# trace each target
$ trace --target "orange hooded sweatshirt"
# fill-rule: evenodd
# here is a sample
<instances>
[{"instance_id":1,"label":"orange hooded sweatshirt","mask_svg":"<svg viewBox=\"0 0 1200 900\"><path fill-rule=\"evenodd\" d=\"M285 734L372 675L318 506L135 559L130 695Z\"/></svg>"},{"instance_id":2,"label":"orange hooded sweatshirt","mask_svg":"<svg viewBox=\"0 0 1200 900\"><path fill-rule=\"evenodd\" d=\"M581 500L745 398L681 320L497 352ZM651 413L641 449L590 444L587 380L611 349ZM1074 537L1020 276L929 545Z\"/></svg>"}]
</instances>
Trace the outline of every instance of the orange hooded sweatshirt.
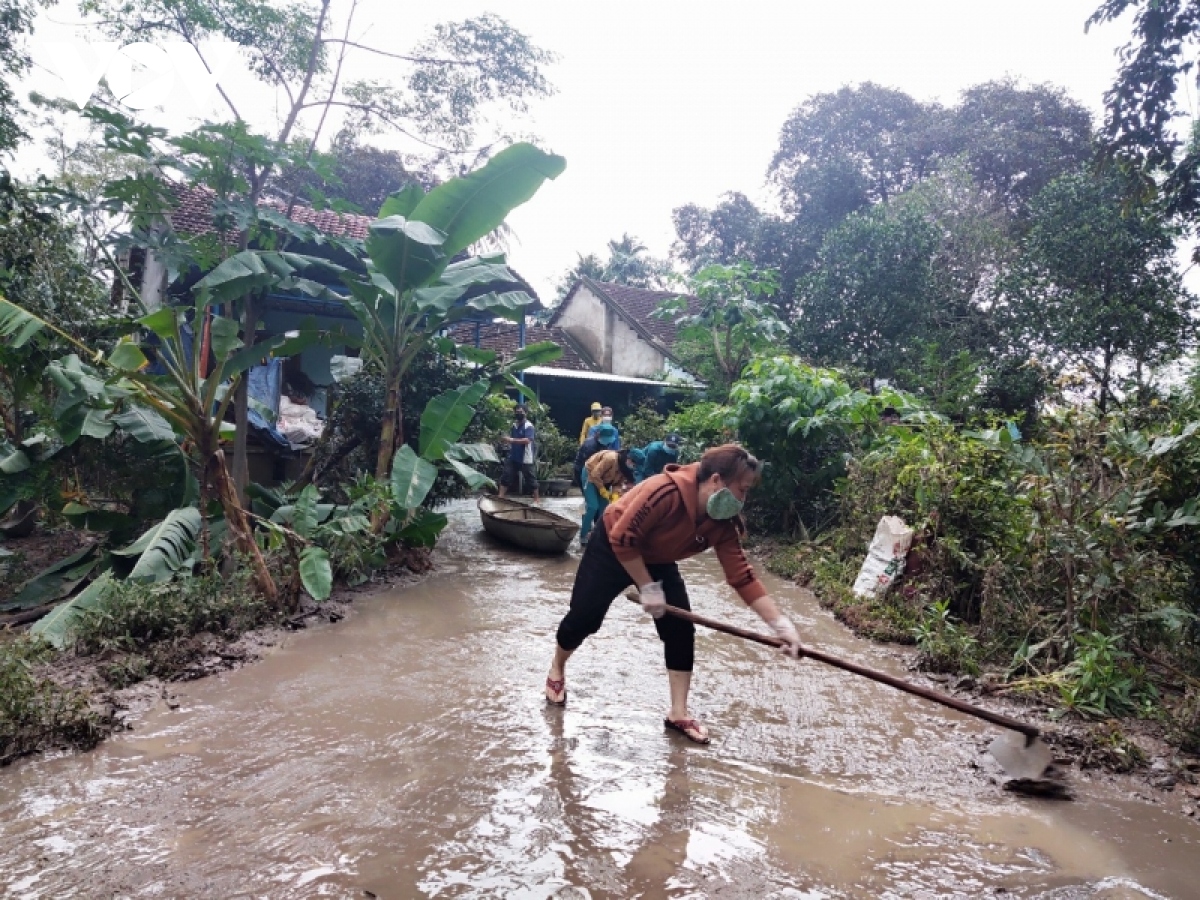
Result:
<instances>
[{"instance_id":1,"label":"orange hooded sweatshirt","mask_svg":"<svg viewBox=\"0 0 1200 900\"><path fill-rule=\"evenodd\" d=\"M685 466L671 464L666 466L663 473L645 480L605 510L603 519L610 543L618 560L628 561L641 556L646 563L657 564L681 561L710 548L715 550L728 582L748 605L768 593L757 578L741 547L739 531L733 520L714 520L698 507L698 462Z\"/></svg>"}]
</instances>

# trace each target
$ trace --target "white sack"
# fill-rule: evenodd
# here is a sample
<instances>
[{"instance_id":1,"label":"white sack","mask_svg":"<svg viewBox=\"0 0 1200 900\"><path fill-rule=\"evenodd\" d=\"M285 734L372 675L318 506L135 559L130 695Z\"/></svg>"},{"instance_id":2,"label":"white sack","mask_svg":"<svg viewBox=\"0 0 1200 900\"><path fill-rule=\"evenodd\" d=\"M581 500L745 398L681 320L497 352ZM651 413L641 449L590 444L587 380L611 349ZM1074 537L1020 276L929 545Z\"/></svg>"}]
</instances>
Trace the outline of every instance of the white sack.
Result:
<instances>
[{"instance_id":1,"label":"white sack","mask_svg":"<svg viewBox=\"0 0 1200 900\"><path fill-rule=\"evenodd\" d=\"M912 542L913 532L899 517L885 516L880 521L864 562L853 587L853 593L860 597L878 597L884 594L903 570L906 555Z\"/></svg>"}]
</instances>

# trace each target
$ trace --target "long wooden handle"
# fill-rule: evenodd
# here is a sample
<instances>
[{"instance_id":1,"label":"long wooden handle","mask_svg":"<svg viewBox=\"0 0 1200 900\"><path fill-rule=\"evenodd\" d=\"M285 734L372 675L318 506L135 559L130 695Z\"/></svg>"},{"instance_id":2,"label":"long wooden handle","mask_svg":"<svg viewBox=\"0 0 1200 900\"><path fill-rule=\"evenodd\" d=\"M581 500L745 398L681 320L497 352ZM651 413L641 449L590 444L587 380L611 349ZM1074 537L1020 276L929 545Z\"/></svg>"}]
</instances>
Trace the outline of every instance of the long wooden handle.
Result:
<instances>
[{"instance_id":1,"label":"long wooden handle","mask_svg":"<svg viewBox=\"0 0 1200 900\"><path fill-rule=\"evenodd\" d=\"M1040 733L1037 727L1005 715L982 708L948 695L810 648L800 647L800 655L870 679L992 723L1021 733L1031 739L1037 737ZM785 642L779 638L731 625L671 606L666 606L667 613L706 627L775 648L782 648ZM630 597L635 602L639 602L636 597Z\"/></svg>"}]
</instances>

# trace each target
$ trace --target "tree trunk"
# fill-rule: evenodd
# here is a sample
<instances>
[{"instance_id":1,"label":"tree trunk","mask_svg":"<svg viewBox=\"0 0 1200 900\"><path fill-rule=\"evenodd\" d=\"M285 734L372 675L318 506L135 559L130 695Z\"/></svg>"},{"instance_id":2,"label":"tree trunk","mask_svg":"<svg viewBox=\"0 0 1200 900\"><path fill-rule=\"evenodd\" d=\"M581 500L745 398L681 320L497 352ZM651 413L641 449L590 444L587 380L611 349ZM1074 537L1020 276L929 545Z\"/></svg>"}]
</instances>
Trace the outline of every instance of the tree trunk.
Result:
<instances>
[{"instance_id":1,"label":"tree trunk","mask_svg":"<svg viewBox=\"0 0 1200 900\"><path fill-rule=\"evenodd\" d=\"M382 481L387 478L395 451L404 439L401 417L401 387L400 378L389 372L387 379L388 384L384 415L382 423L379 453L377 460L376 477L377 481Z\"/></svg>"},{"instance_id":2,"label":"tree trunk","mask_svg":"<svg viewBox=\"0 0 1200 900\"><path fill-rule=\"evenodd\" d=\"M277 589L254 538L252 529L240 501L232 478L227 468L223 450L217 447L208 459L206 476L216 489L224 512L228 528L234 539L235 546L247 559L253 570L254 584L261 596L274 606L278 601Z\"/></svg>"}]
</instances>

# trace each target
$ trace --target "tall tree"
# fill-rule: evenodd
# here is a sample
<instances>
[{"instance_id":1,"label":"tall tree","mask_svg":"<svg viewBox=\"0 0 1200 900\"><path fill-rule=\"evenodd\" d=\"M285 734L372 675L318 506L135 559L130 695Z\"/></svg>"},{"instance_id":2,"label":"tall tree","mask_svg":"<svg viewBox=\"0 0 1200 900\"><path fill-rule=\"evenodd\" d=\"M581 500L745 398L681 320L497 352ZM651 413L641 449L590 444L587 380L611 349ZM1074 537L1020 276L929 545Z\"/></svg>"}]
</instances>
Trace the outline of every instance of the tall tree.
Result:
<instances>
[{"instance_id":1,"label":"tall tree","mask_svg":"<svg viewBox=\"0 0 1200 900\"><path fill-rule=\"evenodd\" d=\"M1117 396L1121 367L1128 367L1140 388L1152 376L1154 367L1178 357L1194 335L1194 299L1184 288L1174 258L1175 231L1167 226L1159 212L1148 206L1127 206L1128 184L1113 173L1099 176L1087 171L1057 178L1030 203L1031 226L1023 244L1021 258L1002 283L1000 314L1006 318L1013 340L1047 356L1058 365L1079 367L1090 377L1099 410L1104 414Z\"/></svg>"},{"instance_id":2,"label":"tall tree","mask_svg":"<svg viewBox=\"0 0 1200 900\"><path fill-rule=\"evenodd\" d=\"M792 112L782 127L779 146L769 167L769 176L779 189L785 209L794 215L819 215L837 220L872 203L887 201L921 179L937 164L938 149L930 138L938 132L935 126L945 118L945 111L936 104L922 104L903 92L868 82L855 87L845 86L836 92L814 94Z\"/></svg>"},{"instance_id":3,"label":"tall tree","mask_svg":"<svg viewBox=\"0 0 1200 900\"><path fill-rule=\"evenodd\" d=\"M1106 115L1101 134L1107 157L1125 163L1139 174L1139 192L1163 192L1169 211L1181 213L1194 220L1200 211L1200 137L1194 117L1189 127L1179 128L1175 120L1188 115L1178 101L1179 90L1187 80L1200 87L1200 70L1196 66L1196 54L1200 46L1200 0L1103 0L1088 21L1088 26L1112 22L1133 12L1132 39L1120 51L1120 65L1114 84L1105 95Z\"/></svg>"},{"instance_id":4,"label":"tall tree","mask_svg":"<svg viewBox=\"0 0 1200 900\"><path fill-rule=\"evenodd\" d=\"M0 0L0 154L14 149L24 133L18 121L20 106L14 93L11 81L24 73L30 65L30 59L23 45L24 36L32 31L33 19L38 4L36 0Z\"/></svg>"},{"instance_id":5,"label":"tall tree","mask_svg":"<svg viewBox=\"0 0 1200 900\"><path fill-rule=\"evenodd\" d=\"M759 268L779 264L783 249L782 220L761 210L744 194L732 192L724 195L716 206L707 209L692 203L676 208L672 214L676 237L671 254L694 273L711 264L729 265L744 260Z\"/></svg>"},{"instance_id":6,"label":"tall tree","mask_svg":"<svg viewBox=\"0 0 1200 900\"><path fill-rule=\"evenodd\" d=\"M1091 116L1085 107L1070 98L1062 88L1047 84L1023 87L1011 78L977 85L963 91L959 104L954 108L944 145L947 153L964 153L969 161L970 170L976 181L1011 211L1019 215L1030 200L1056 177L1077 169L1091 158L1093 153L1093 126Z\"/></svg>"},{"instance_id":7,"label":"tall tree","mask_svg":"<svg viewBox=\"0 0 1200 900\"><path fill-rule=\"evenodd\" d=\"M938 245L938 232L921 211L907 206L892 207L881 205L852 215L826 235L813 273L801 285L798 317L793 330L793 343L801 353L820 362L850 366L863 370L871 380L892 377L906 362L918 340L928 334L930 319L931 259Z\"/></svg>"},{"instance_id":8,"label":"tall tree","mask_svg":"<svg viewBox=\"0 0 1200 900\"><path fill-rule=\"evenodd\" d=\"M607 245L608 259L603 261L595 254L580 255L576 264L560 278L557 289L559 302L564 299L576 282L584 277L602 281L655 290L666 289L671 280L672 270L669 262L649 255L648 248L636 237L626 233L618 240L610 240Z\"/></svg>"}]
</instances>

